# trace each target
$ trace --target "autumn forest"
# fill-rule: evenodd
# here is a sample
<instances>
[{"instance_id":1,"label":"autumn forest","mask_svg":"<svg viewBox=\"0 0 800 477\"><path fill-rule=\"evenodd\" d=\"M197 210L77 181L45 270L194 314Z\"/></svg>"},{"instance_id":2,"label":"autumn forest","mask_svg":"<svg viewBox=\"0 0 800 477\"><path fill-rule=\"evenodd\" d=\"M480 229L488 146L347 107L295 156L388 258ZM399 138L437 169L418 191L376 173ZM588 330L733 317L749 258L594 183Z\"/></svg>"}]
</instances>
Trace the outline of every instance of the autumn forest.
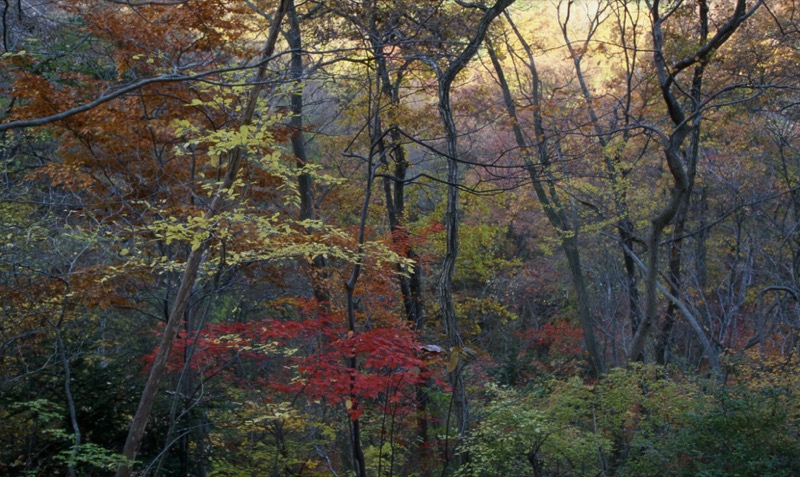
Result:
<instances>
[{"instance_id":1,"label":"autumn forest","mask_svg":"<svg viewBox=\"0 0 800 477\"><path fill-rule=\"evenodd\" d=\"M800 467L800 1L779 0L3 0L0 11L0 475L154 477L334 476L369 477L798 476Z\"/></svg>"}]
</instances>

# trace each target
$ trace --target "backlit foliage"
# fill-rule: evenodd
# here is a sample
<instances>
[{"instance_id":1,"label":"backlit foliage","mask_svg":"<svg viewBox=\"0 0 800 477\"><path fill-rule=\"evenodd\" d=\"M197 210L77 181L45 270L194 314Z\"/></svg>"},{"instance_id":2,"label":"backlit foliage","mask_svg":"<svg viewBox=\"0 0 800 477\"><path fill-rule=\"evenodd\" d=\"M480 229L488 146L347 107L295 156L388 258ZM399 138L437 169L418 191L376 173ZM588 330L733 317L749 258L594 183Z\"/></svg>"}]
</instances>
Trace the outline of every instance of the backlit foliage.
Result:
<instances>
[{"instance_id":1,"label":"backlit foliage","mask_svg":"<svg viewBox=\"0 0 800 477\"><path fill-rule=\"evenodd\" d=\"M702 49L733 16L733 1L518 0L488 26L486 40L452 83L449 111L442 111L437 71L457 60L492 2L205 0L7 2L0 15L0 475L105 476L127 463L120 453L192 253L203 252L157 394L133 469L140 476L525 476L800 476L800 425L797 322L800 317L800 128L798 121L798 6L794 0L743 3L751 14L706 57ZM691 176L679 209L650 244L657 216L676 193L676 163ZM447 243L447 188L458 187L458 244ZM447 151L441 113L453 114L460 148L453 157ZM272 56L260 55L280 5L287 8ZM647 270L657 271L652 320L643 327ZM456 321L442 322L442 290L449 290ZM458 249L451 283L441 272L445 254ZM638 330L646 329L641 356L631 353ZM220 190L228 171L237 171L230 187ZM448 180L448 162L460 171Z\"/></svg>"}]
</instances>

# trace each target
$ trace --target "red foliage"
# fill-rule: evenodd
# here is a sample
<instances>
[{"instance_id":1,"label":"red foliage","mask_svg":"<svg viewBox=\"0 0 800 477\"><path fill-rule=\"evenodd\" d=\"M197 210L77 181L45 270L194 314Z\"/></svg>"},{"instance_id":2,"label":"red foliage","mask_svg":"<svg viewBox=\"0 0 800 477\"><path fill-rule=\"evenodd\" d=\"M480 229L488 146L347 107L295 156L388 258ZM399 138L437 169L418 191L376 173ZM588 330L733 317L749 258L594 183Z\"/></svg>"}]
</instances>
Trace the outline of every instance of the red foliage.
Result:
<instances>
[{"instance_id":1,"label":"red foliage","mask_svg":"<svg viewBox=\"0 0 800 477\"><path fill-rule=\"evenodd\" d=\"M357 418L365 408L361 403L376 400L398 405L399 414L414 411L414 386L427 380L425 361L421 357L414 333L405 327L377 328L355 333L348 332L338 317L323 314L301 321L267 319L246 323L223 323L211 325L204 330L191 336L183 332L173 350L170 365L172 371L180 371L188 359L192 370L208 376L221 374L231 381L243 386L266 387L284 396L301 396L333 406L345 403L351 418ZM155 351L145 359L149 366L155 354ZM350 365L351 358L356 358L357 367L353 369Z\"/></svg>"},{"instance_id":2,"label":"red foliage","mask_svg":"<svg viewBox=\"0 0 800 477\"><path fill-rule=\"evenodd\" d=\"M545 324L539 328L532 328L516 333L523 340L518 358L527 362L532 367L531 374L554 374L563 376L573 374L585 361L583 357L583 330L566 321L558 321Z\"/></svg>"}]
</instances>

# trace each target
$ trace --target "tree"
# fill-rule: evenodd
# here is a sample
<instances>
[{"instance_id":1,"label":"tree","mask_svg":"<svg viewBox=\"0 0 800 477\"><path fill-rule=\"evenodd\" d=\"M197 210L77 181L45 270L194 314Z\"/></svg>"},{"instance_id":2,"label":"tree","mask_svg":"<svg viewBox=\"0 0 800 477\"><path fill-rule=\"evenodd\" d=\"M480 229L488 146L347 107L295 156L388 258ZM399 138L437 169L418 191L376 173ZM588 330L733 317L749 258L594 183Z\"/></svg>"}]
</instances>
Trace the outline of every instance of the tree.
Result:
<instances>
[{"instance_id":1,"label":"tree","mask_svg":"<svg viewBox=\"0 0 800 477\"><path fill-rule=\"evenodd\" d=\"M562 205L561 199L552 180L551 162L551 151L548 145L548 135L544 128L542 116L543 102L541 98L542 89L531 48L524 39L509 16L506 17L527 55L527 67L531 77L530 98L530 106L533 110L533 141L527 139L521 128L521 122L517 115L515 103L502 66L493 47L489 46L489 54L503 94L504 104L511 121L516 143L522 153L525 167L529 174L534 191L548 219L556 230L567 259L577 297L581 324L584 331L584 338L593 374L598 375L602 373L603 363L595 336L588 288L582 268L578 244L578 225L570 218L566 207ZM535 161L531 151L537 152ZM544 169L543 173L539 171L539 164Z\"/></svg>"},{"instance_id":2,"label":"tree","mask_svg":"<svg viewBox=\"0 0 800 477\"><path fill-rule=\"evenodd\" d=\"M199 269L210 240L205 238L201 243L194 245L187 259L185 269L178 288L162 338L158 353L152 367L123 449L123 457L134 460L139 447L161 378L166 369L167 360L186 309L191 291L195 284ZM282 1L276 12L275 18L261 56L262 63L255 76L255 85L250 92L243 115L239 123L241 129L245 130L253 123L266 69L265 61L273 54L279 31L279 26L288 8L288 1ZM231 192L240 170L246 151L244 145L236 145L226 154L229 164L224 178L217 193L213 197L205 217L206 222L212 219L221 211L225 199ZM121 466L117 473L117 477L129 476L131 472L130 466Z\"/></svg>"},{"instance_id":3,"label":"tree","mask_svg":"<svg viewBox=\"0 0 800 477\"><path fill-rule=\"evenodd\" d=\"M708 5L704 1L698 2L699 46L692 49L689 54L679 51L675 60L668 64L665 39L664 24L679 6L662 10L659 1L648 6L653 24L653 57L662 96L673 127L670 131L656 130L660 137L665 160L672 177L669 201L651 220L651 228L647 242L648 252L648 267L645 279L645 304L643 320L635 334L629 352L630 359L639 359L644 346L644 340L655 321L658 258L659 243L666 226L673 221L687 200L693 186L696 169L700 122L705 111L711 106L701 98L705 70L712 56L761 5L759 1L749 6L746 1L737 1L732 12L712 35L710 29ZM718 353L714 350L701 330L695 325L710 364L716 373L720 372ZM681 73L693 69L690 89L677 84ZM689 105L684 105L678 100L678 96L689 90ZM685 140L694 137L689 148L685 149ZM708 97L715 98L718 94L705 93Z\"/></svg>"},{"instance_id":4,"label":"tree","mask_svg":"<svg viewBox=\"0 0 800 477\"><path fill-rule=\"evenodd\" d=\"M797 449L791 415L798 302L796 67L795 2L557 2L551 5L511 2L220 2L189 0L122 4L61 2L45 11L23 1L4 6L0 111L0 473L195 475L458 475L711 474L730 471L716 442L725 442L744 473L790 473ZM758 447L725 435L749 427ZM128 419L140 403L132 430Z\"/></svg>"},{"instance_id":5,"label":"tree","mask_svg":"<svg viewBox=\"0 0 800 477\"><path fill-rule=\"evenodd\" d=\"M464 344L458 328L458 321L454 304L452 286L459 246L458 232L459 228L459 185L461 180L459 170L458 130L454 120L450 96L453 83L460 72L467 66L467 62L476 54L491 24L514 0L500 0L491 7L473 6L482 10L482 15L466 46L453 58L446 59L442 68L436 59L430 58L426 59L436 73L438 85L438 111L445 132L447 171L447 203L444 221L446 234L446 247L444 261L438 283L438 299L447 338L447 345L454 358L448 370L450 383L452 387L455 414L460 439L464 436L468 427L469 415L462 374L465 364L463 360Z\"/></svg>"}]
</instances>

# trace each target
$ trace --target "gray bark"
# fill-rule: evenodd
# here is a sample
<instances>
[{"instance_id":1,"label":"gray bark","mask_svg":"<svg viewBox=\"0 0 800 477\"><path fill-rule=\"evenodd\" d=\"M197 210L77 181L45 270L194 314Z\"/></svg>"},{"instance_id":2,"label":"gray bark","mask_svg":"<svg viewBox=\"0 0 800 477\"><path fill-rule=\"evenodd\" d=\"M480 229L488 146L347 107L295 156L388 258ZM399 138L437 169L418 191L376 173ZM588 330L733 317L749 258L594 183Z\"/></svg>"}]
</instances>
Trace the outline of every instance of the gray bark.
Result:
<instances>
[{"instance_id":1,"label":"gray bark","mask_svg":"<svg viewBox=\"0 0 800 477\"><path fill-rule=\"evenodd\" d=\"M614 124L607 128L603 127L594 105L595 100L587 84L582 65L583 52L587 49L601 22L601 18L607 6L599 5L595 15L591 18L589 31L580 49L574 49L568 28L573 0L568 0L564 19L561 23L561 31L566 45L572 56L575 72L584 102L595 130L595 135L600 147L606 173L611 184L612 195L617 217L617 230L620 241L629 299L629 317L633 331L637 329L640 318L638 283L635 265L629 255L623 250L627 247L633 249L635 234L633 222L630 217L629 208L624 183L624 174L618 168L621 153L620 149L610 147L612 138L617 132ZM630 118L631 98L633 93L631 79L636 62L634 58L627 58L626 64L628 68L624 109L622 113L627 124ZM632 129L624 126L621 133L623 145L629 139ZM627 33L621 29L621 42L627 41Z\"/></svg>"},{"instance_id":2,"label":"gray bark","mask_svg":"<svg viewBox=\"0 0 800 477\"><path fill-rule=\"evenodd\" d=\"M294 0L289 0L287 15L289 29L285 35L291 52L290 61L290 79L296 83L290 98L292 115L289 122L291 128L290 135L290 141L297 167L301 169L309 163L304 132L304 121L303 117L304 101L303 87L304 67L302 48L302 38L299 18ZM314 206L313 182L311 175L302 171L298 176L298 192L300 196L300 220L315 220L317 216ZM329 299L325 286L312 277L312 284L314 296L317 302L325 306ZM326 260L320 256L313 259L312 266L323 280L326 276Z\"/></svg>"},{"instance_id":3,"label":"gray bark","mask_svg":"<svg viewBox=\"0 0 800 477\"><path fill-rule=\"evenodd\" d=\"M450 97L452 84L458 74L462 71L477 52L485 37L490 23L515 1L513 0L499 0L490 8L484 9L484 14L467 45L455 59L451 60L444 72L435 61L429 61L437 72L438 88L438 110L445 134L447 161L447 201L444 222L446 234L446 244L444 260L438 282L438 298L442 316L442 320L450 352L458 354L456 366L449 373L449 380L453 390L453 406L460 438L464 437L468 428L469 412L463 378L464 362L460 355L463 345L453 298L453 280L459 248L458 232L459 228L459 193L460 175L459 170L458 131L453 117Z\"/></svg>"},{"instance_id":4,"label":"gray bark","mask_svg":"<svg viewBox=\"0 0 800 477\"><path fill-rule=\"evenodd\" d=\"M673 126L672 131L663 136L663 152L672 180L670 197L664 207L651 219L650 234L647 242L648 250L648 267L644 282L645 290L645 308L642 323L635 333L629 349L628 360L641 359L646 340L656 320L658 304L657 298L659 257L659 250L664 231L673 220L687 199L693 183L693 179L684 146L685 140L699 127L703 111L702 103L694 103L688 107L680 102L676 93L676 79L681 72L693 66L704 66L717 49L722 46L747 18L762 4L758 0L748 9L746 0L737 0L731 17L717 29L716 33L693 52L685 57L669 63L665 57L665 41L663 24L671 15L661 13L660 1L654 0L649 5L652 21L653 57L662 98Z\"/></svg>"}]
</instances>

